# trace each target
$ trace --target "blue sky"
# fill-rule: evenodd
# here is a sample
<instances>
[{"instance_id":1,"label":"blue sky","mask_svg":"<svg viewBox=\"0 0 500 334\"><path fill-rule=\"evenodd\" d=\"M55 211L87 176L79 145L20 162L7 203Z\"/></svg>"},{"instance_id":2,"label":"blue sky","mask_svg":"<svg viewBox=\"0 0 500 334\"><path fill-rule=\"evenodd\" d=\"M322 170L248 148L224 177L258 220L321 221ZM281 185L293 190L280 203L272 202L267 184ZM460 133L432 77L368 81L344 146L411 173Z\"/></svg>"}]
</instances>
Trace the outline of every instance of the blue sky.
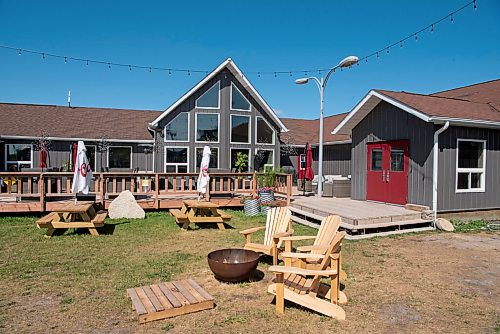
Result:
<instances>
[{"instance_id":1,"label":"blue sky","mask_svg":"<svg viewBox=\"0 0 500 334\"><path fill-rule=\"evenodd\" d=\"M211 70L230 56L244 72L320 69L331 67L347 55L365 56L405 37L465 4L468 0L446 1L425 0L415 1L264 1L145 1L137 2L115 1L0 1L0 44L70 56L150 66ZM408 40L403 48L397 47L352 69L336 73L331 77L326 91L325 114L329 115L349 111L372 88L428 93L493 79L500 78L500 2L496 0L477 0L478 9L467 8L454 17L454 24L447 20L436 26L434 33L426 32L418 35L418 41ZM165 109L201 79L202 74L179 74L111 67L100 65L69 62L0 49L0 102L65 105L67 92L71 88L73 105L140 109ZM284 117L317 118L319 114L319 97L316 85L297 86L293 80L303 75L252 75L248 78L270 105Z\"/></svg>"}]
</instances>

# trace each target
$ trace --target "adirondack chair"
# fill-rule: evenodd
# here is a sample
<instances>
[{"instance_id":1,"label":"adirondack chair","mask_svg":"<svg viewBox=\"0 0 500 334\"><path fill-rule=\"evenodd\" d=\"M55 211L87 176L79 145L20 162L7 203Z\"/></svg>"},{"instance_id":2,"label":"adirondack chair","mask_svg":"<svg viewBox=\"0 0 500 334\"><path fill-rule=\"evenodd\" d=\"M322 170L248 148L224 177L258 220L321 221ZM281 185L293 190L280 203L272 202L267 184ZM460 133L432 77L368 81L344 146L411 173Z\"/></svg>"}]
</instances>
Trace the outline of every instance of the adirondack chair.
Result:
<instances>
[{"instance_id":1,"label":"adirondack chair","mask_svg":"<svg viewBox=\"0 0 500 334\"><path fill-rule=\"evenodd\" d=\"M284 313L284 300L287 300L322 314L328 316L341 320L345 320L345 312L339 304L340 281L339 276L340 267L339 258L341 243L345 236L345 232L338 232L324 254L297 253L283 252L281 255L285 258L303 259L308 258L322 259L320 265L315 269L305 269L292 266L270 266L268 270L276 274L275 282L268 287L268 292L276 296L276 311L279 313ZM323 277L330 277L330 287L320 281Z\"/></svg>"},{"instance_id":2,"label":"adirondack chair","mask_svg":"<svg viewBox=\"0 0 500 334\"><path fill-rule=\"evenodd\" d=\"M292 235L294 231L291 227L291 211L286 207L278 207L269 209L268 214L267 212L266 226L256 227L247 229L239 232L245 236L245 244L244 249L249 250L268 255L273 257L273 264L277 265L277 254L282 243L279 239L285 237ZM252 234L265 228L265 231L263 243L256 243L252 242Z\"/></svg>"}]
</instances>

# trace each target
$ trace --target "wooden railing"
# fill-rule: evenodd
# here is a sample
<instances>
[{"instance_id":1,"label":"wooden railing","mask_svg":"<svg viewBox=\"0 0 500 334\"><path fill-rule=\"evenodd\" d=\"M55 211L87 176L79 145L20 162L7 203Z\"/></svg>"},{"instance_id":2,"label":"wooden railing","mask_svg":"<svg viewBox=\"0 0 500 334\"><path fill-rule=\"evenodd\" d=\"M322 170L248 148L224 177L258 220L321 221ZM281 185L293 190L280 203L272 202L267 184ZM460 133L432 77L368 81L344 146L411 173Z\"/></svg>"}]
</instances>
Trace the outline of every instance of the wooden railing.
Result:
<instances>
[{"instance_id":1,"label":"wooden railing","mask_svg":"<svg viewBox=\"0 0 500 334\"><path fill-rule=\"evenodd\" d=\"M118 196L122 191L129 190L137 198L148 198L154 201L152 208L160 208L159 201L188 195L193 196L197 195L196 184L197 186L198 173L140 173L108 172L106 173L94 173L92 182L90 186L90 195L95 195L97 201L104 205L106 200ZM45 211L46 202L58 199L72 197L71 186L73 174L65 172L49 172L43 173L21 172L0 172L0 176L4 183L0 188L0 212L5 211L1 209L2 204L7 203L11 204L26 200L37 203L35 206L31 205L29 210ZM211 173L208 191L206 197L225 195L249 194L257 192L257 173ZM292 178L290 174L277 174L275 186L275 193L286 198L287 206L290 202L292 183Z\"/></svg>"}]
</instances>

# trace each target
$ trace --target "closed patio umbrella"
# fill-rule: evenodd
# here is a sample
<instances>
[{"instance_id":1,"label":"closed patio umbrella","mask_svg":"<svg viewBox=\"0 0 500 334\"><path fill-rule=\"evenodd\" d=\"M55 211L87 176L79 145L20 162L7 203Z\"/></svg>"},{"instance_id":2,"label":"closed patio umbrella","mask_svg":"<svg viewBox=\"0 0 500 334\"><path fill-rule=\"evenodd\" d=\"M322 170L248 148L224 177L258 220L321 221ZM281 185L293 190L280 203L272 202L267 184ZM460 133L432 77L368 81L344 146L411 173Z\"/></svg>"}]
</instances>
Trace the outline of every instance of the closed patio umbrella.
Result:
<instances>
[{"instance_id":1,"label":"closed patio umbrella","mask_svg":"<svg viewBox=\"0 0 500 334\"><path fill-rule=\"evenodd\" d=\"M311 147L309 143L307 143L306 146L306 168L304 178L308 181L312 181L314 177L314 173L312 169L312 163L313 159L312 155L312 151Z\"/></svg>"},{"instance_id":2,"label":"closed patio umbrella","mask_svg":"<svg viewBox=\"0 0 500 334\"><path fill-rule=\"evenodd\" d=\"M201 163L200 166L200 170L197 182L197 192L200 194L205 194L207 190L209 180L208 167L209 169L211 151L209 147L208 146L204 146ZM200 198L200 196L198 196L198 201Z\"/></svg>"},{"instance_id":3,"label":"closed patio umbrella","mask_svg":"<svg viewBox=\"0 0 500 334\"><path fill-rule=\"evenodd\" d=\"M45 147L42 147L40 151L40 160L39 167L42 168L42 172L44 168L47 168L47 151Z\"/></svg>"},{"instance_id":4,"label":"closed patio umbrella","mask_svg":"<svg viewBox=\"0 0 500 334\"><path fill-rule=\"evenodd\" d=\"M75 167L73 177L72 187L72 191L75 195L75 204L76 202L76 194L80 192L84 194L88 194L89 190L90 183L92 179L92 171L88 159L86 155L86 149L83 141L78 141L78 147L75 162Z\"/></svg>"}]
</instances>

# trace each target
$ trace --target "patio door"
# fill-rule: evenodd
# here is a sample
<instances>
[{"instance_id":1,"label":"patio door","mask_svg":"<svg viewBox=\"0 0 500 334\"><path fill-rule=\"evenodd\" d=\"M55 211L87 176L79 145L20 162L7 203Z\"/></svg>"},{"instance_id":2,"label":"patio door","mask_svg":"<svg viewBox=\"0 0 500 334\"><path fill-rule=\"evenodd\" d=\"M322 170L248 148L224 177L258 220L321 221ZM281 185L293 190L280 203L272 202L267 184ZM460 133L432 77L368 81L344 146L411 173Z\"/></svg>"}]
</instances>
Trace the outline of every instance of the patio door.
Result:
<instances>
[{"instance_id":1,"label":"patio door","mask_svg":"<svg viewBox=\"0 0 500 334\"><path fill-rule=\"evenodd\" d=\"M367 200L371 200L396 204L406 204L408 195L408 140L392 141L367 144L367 172L366 195Z\"/></svg>"}]
</instances>

